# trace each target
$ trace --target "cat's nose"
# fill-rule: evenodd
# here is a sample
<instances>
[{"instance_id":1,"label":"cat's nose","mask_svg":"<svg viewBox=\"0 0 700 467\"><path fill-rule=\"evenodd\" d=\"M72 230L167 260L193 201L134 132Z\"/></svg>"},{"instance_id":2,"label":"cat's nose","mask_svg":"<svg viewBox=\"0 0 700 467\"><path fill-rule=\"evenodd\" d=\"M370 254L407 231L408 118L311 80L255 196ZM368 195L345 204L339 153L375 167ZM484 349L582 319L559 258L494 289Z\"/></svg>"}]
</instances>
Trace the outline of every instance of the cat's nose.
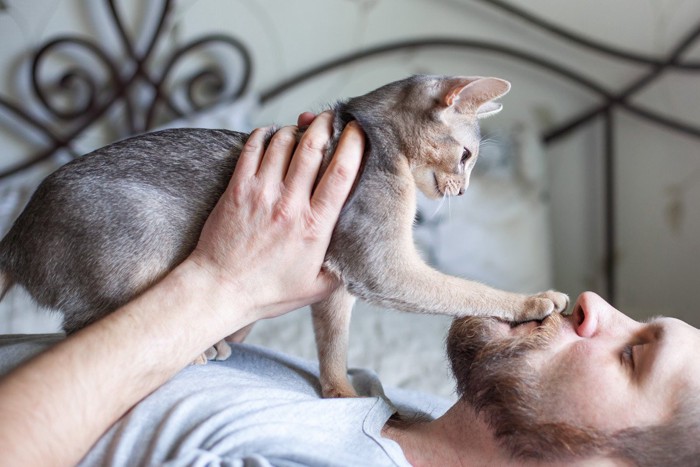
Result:
<instances>
[{"instance_id":1,"label":"cat's nose","mask_svg":"<svg viewBox=\"0 0 700 467\"><path fill-rule=\"evenodd\" d=\"M465 188L460 188L458 194L458 196L460 196L464 194L465 192Z\"/></svg>"}]
</instances>

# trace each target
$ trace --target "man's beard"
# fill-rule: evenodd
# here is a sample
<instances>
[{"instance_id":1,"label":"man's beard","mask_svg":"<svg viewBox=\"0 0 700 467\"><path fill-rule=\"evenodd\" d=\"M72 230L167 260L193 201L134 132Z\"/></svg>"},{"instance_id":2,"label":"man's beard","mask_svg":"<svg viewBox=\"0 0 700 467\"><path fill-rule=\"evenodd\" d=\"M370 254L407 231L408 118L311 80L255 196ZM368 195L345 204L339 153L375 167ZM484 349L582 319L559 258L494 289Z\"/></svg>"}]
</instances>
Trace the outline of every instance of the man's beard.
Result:
<instances>
[{"instance_id":1,"label":"man's beard","mask_svg":"<svg viewBox=\"0 0 700 467\"><path fill-rule=\"evenodd\" d=\"M564 317L554 313L528 335L503 337L502 332L503 323L493 318L468 317L455 319L450 329L447 340L447 350L457 384L457 390L462 399L470 404L478 414L487 421L495 437L515 458L524 459L554 460L594 454L603 448L605 436L599 431L557 421L548 406L548 395L543 389L542 378L529 363L527 357L534 351L547 349L563 323Z\"/></svg>"}]
</instances>

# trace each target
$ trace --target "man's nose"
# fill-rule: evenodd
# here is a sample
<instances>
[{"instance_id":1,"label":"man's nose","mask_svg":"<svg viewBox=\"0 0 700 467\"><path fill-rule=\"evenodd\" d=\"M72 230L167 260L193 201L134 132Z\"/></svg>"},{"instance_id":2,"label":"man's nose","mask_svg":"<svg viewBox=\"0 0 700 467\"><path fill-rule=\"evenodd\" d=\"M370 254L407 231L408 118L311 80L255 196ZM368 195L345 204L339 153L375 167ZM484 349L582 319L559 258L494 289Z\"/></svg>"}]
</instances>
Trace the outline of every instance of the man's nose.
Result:
<instances>
[{"instance_id":1,"label":"man's nose","mask_svg":"<svg viewBox=\"0 0 700 467\"><path fill-rule=\"evenodd\" d=\"M584 292L578 298L573 310L572 317L575 331L579 336L587 338L595 336L599 329L601 314L605 312L605 305L610 306L599 296L592 292Z\"/></svg>"},{"instance_id":2,"label":"man's nose","mask_svg":"<svg viewBox=\"0 0 700 467\"><path fill-rule=\"evenodd\" d=\"M635 322L631 319L620 312L598 295L592 292L584 292L579 297L574 307L572 318L575 331L580 337L590 338L602 333L611 334L615 334L619 331L623 331Z\"/></svg>"}]
</instances>

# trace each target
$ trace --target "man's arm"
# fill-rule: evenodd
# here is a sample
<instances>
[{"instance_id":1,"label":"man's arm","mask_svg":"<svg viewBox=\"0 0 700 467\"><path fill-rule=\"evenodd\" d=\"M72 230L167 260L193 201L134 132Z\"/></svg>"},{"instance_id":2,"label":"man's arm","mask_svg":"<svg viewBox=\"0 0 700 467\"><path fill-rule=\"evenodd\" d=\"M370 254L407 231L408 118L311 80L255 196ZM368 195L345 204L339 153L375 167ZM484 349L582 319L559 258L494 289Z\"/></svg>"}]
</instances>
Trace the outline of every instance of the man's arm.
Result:
<instances>
[{"instance_id":1,"label":"man's arm","mask_svg":"<svg viewBox=\"0 0 700 467\"><path fill-rule=\"evenodd\" d=\"M320 269L333 227L357 173L364 145L360 128L352 124L343 134L332 163L316 190L311 191L321 163L323 148L331 133L332 115L323 113L314 120L295 151L292 128L283 128L273 139L267 151L263 150L263 130L254 132L241 155L230 184L205 224L198 246L189 258L151 289L113 313L73 335L0 379L0 451L8 465L67 465L77 463L105 430L129 409L216 342L258 319L274 317L324 297L339 284Z\"/></svg>"}]
</instances>

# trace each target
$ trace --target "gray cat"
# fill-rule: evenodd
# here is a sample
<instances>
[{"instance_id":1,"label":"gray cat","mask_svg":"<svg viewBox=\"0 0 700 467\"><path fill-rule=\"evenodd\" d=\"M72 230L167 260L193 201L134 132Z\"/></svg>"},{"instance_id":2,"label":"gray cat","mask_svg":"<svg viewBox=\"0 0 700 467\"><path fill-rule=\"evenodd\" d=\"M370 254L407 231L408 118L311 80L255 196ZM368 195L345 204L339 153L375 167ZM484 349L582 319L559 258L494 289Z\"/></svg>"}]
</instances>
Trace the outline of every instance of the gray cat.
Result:
<instances>
[{"instance_id":1,"label":"gray cat","mask_svg":"<svg viewBox=\"0 0 700 467\"><path fill-rule=\"evenodd\" d=\"M355 119L365 131L367 144L363 171L341 214L323 265L341 278L344 285L325 300L311 306L320 362L322 392L325 397L347 397L356 395L345 375L349 320L355 297L403 311L445 314L454 316L477 315L498 317L510 321L535 320L566 309L569 297L553 290L530 296L497 290L475 282L442 274L424 263L413 245L412 228L416 207L416 187L430 197L462 195L479 152L478 119L499 112L502 106L492 101L509 91L510 83L498 78L414 76L337 104L334 108L334 135L323 164L325 170L344 125ZM64 331L72 333L125 304L168 273L194 249L205 220L226 187L247 134L223 130L174 129L137 136L99 149L60 168L43 182L0 245L0 297L15 283L23 285L39 304L64 312ZM221 341L207 357L227 358L231 350ZM233 339L242 340L248 330L241 330Z\"/></svg>"}]
</instances>

